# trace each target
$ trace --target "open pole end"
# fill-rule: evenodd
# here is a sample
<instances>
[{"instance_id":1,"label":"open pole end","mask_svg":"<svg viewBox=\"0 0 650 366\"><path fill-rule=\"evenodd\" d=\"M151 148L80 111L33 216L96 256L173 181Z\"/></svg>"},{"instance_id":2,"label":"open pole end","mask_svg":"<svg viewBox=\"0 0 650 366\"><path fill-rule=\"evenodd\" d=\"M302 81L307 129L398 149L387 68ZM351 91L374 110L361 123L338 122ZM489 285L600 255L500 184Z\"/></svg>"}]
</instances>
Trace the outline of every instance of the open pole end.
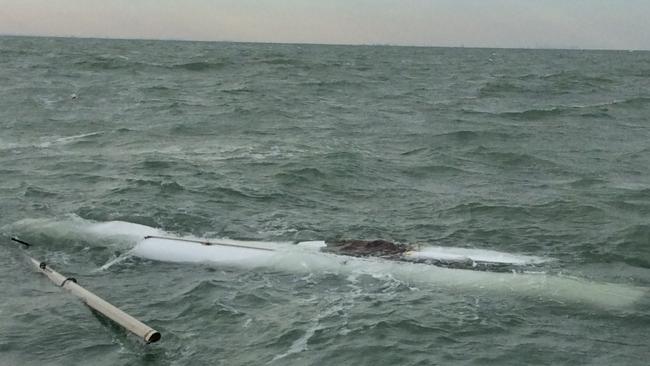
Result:
<instances>
[{"instance_id":1,"label":"open pole end","mask_svg":"<svg viewBox=\"0 0 650 366\"><path fill-rule=\"evenodd\" d=\"M152 329L150 332L145 335L144 339L147 344L152 343L154 343L160 340L161 338L161 333L157 331Z\"/></svg>"}]
</instances>

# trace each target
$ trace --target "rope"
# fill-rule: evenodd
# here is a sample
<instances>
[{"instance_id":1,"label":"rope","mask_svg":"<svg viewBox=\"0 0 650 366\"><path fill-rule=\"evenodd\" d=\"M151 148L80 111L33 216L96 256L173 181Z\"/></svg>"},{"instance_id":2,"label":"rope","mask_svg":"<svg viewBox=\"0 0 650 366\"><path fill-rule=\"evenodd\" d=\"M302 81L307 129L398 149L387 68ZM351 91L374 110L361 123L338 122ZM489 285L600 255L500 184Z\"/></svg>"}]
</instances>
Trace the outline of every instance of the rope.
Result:
<instances>
[{"instance_id":1,"label":"rope","mask_svg":"<svg viewBox=\"0 0 650 366\"><path fill-rule=\"evenodd\" d=\"M271 251L275 251L274 249L268 248L259 247L242 245L234 244L221 243L205 241L187 239L179 238L168 237L158 236L145 236L144 239L157 239L170 240L187 242L198 243L203 245L210 246L214 245L219 246L235 247L249 249L258 250Z\"/></svg>"}]
</instances>

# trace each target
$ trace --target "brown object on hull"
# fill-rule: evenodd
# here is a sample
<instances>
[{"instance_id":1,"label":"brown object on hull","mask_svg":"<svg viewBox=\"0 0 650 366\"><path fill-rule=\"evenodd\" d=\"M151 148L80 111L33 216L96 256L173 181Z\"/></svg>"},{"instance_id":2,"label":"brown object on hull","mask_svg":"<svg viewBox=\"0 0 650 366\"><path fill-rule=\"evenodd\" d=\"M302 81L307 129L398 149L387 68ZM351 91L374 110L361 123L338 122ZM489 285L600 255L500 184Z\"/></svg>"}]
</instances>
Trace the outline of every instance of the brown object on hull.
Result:
<instances>
[{"instance_id":1,"label":"brown object on hull","mask_svg":"<svg viewBox=\"0 0 650 366\"><path fill-rule=\"evenodd\" d=\"M400 245L384 240L340 240L342 241L330 242L326 242L327 246L321 249L321 251L334 254L361 257L369 257L367 256L395 259L400 259L403 253L411 249L411 247L404 245Z\"/></svg>"}]
</instances>

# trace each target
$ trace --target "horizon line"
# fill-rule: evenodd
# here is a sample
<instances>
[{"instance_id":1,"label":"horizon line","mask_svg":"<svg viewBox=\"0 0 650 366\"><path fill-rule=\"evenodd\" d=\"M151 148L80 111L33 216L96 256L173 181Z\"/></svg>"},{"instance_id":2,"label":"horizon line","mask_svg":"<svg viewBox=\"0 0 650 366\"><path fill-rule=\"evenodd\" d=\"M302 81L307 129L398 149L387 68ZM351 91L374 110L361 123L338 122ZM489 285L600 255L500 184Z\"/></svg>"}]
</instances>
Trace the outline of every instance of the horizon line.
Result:
<instances>
[{"instance_id":1,"label":"horizon line","mask_svg":"<svg viewBox=\"0 0 650 366\"><path fill-rule=\"evenodd\" d=\"M623 52L648 52L650 49L596 48L564 47L542 47L538 46L526 47L490 46L466 46L462 44L454 46L448 45L397 44L367 43L324 43L302 42L284 42L262 41L211 40L205 40L181 38L152 38L130 37L87 36L62 35L23 34L15 33L0 33L0 37L33 38L81 39L96 40L148 41L171 42L190 42L213 43L229 43L252 44L285 45L333 46L354 47L393 47L416 48L446 48L469 49L486 49L509 50L547 50L570 51L600 51Z\"/></svg>"}]
</instances>

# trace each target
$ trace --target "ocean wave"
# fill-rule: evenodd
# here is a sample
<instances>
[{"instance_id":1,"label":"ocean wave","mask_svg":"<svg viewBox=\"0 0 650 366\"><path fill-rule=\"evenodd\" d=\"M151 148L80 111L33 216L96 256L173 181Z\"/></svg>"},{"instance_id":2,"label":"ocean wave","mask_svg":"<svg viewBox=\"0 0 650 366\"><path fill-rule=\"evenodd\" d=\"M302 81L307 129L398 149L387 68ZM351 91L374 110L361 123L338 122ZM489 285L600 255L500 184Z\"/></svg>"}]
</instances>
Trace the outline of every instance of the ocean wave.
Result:
<instances>
[{"instance_id":1,"label":"ocean wave","mask_svg":"<svg viewBox=\"0 0 650 366\"><path fill-rule=\"evenodd\" d=\"M568 105L561 105L544 108L534 108L517 111L486 111L467 109L461 109L462 112L468 114L480 114L520 121L535 121L564 116L576 116L592 118L612 118L610 113L612 109L617 109L628 108L639 109L650 108L650 97L633 97L628 99L616 100L599 103L579 105L580 104Z\"/></svg>"},{"instance_id":2,"label":"ocean wave","mask_svg":"<svg viewBox=\"0 0 650 366\"><path fill-rule=\"evenodd\" d=\"M160 191L165 194L175 194L186 191L186 188L182 185L178 183L175 181L165 181L160 183Z\"/></svg>"},{"instance_id":3,"label":"ocean wave","mask_svg":"<svg viewBox=\"0 0 650 366\"><path fill-rule=\"evenodd\" d=\"M551 117L556 117L561 116L568 112L572 108L560 107L553 107L546 109L531 109L520 111L504 112L496 113L497 116L504 117L509 119L520 120L532 121L545 119Z\"/></svg>"},{"instance_id":4,"label":"ocean wave","mask_svg":"<svg viewBox=\"0 0 650 366\"><path fill-rule=\"evenodd\" d=\"M641 107L650 107L650 97L639 96L637 97L633 97L626 99L617 99L610 101L599 103L580 105L574 105L562 106L563 108L579 110L590 109L606 112L612 107L632 107L636 108Z\"/></svg>"},{"instance_id":5,"label":"ocean wave","mask_svg":"<svg viewBox=\"0 0 650 366\"><path fill-rule=\"evenodd\" d=\"M58 196L58 194L54 192L52 192L42 187L32 186L34 185L31 185L27 186L23 194L24 197L31 199L39 199L50 198Z\"/></svg>"},{"instance_id":6,"label":"ocean wave","mask_svg":"<svg viewBox=\"0 0 650 366\"><path fill-rule=\"evenodd\" d=\"M203 190L209 194L212 199L221 202L228 202L244 198L242 199L257 201L261 201L280 200L285 198L285 195L279 192L269 191L271 192L265 192L241 189L230 187L207 187Z\"/></svg>"},{"instance_id":7,"label":"ocean wave","mask_svg":"<svg viewBox=\"0 0 650 366\"><path fill-rule=\"evenodd\" d=\"M0 151L7 150L13 150L24 146L23 144L16 142L10 142L6 141L1 138L0 139Z\"/></svg>"},{"instance_id":8,"label":"ocean wave","mask_svg":"<svg viewBox=\"0 0 650 366\"><path fill-rule=\"evenodd\" d=\"M261 64L278 65L283 65L290 66L303 65L302 61L296 58L282 57L271 57L267 58L263 58L256 61Z\"/></svg>"},{"instance_id":9,"label":"ocean wave","mask_svg":"<svg viewBox=\"0 0 650 366\"><path fill-rule=\"evenodd\" d=\"M139 68L145 66L151 66L144 63L135 61L131 61L127 58L110 55L104 56L88 56L85 58L75 61L74 64L77 68L92 70L111 70L124 69Z\"/></svg>"},{"instance_id":10,"label":"ocean wave","mask_svg":"<svg viewBox=\"0 0 650 366\"><path fill-rule=\"evenodd\" d=\"M607 77L588 75L579 72L569 71L562 71L545 75L531 74L527 74L519 76L501 76L486 82L478 88L478 93L479 97L498 97L516 94L541 95L560 95L574 92L581 89L605 89L610 87L615 81Z\"/></svg>"},{"instance_id":11,"label":"ocean wave","mask_svg":"<svg viewBox=\"0 0 650 366\"><path fill-rule=\"evenodd\" d=\"M170 66L171 69L185 70L190 71L198 71L196 72L205 71L216 71L221 70L226 67L229 66L229 62L220 61L222 62L216 61L195 61L192 62L177 64Z\"/></svg>"},{"instance_id":12,"label":"ocean wave","mask_svg":"<svg viewBox=\"0 0 650 366\"><path fill-rule=\"evenodd\" d=\"M91 142L95 143L95 138L104 135L104 131L97 131L93 132L67 136L60 136L52 135L41 138L38 142L34 141L28 141L6 142L0 139L0 150L10 150L26 148L36 148L43 149L57 146L72 145L80 143L83 144Z\"/></svg>"},{"instance_id":13,"label":"ocean wave","mask_svg":"<svg viewBox=\"0 0 650 366\"><path fill-rule=\"evenodd\" d=\"M548 80L560 83L572 84L573 87L576 84L594 85L609 84L614 83L613 79L602 76L598 76L588 75L580 72L574 71L561 71L559 72L551 73L539 76L540 79L544 80Z\"/></svg>"},{"instance_id":14,"label":"ocean wave","mask_svg":"<svg viewBox=\"0 0 650 366\"><path fill-rule=\"evenodd\" d=\"M133 132L139 132L138 130L124 127L123 127L115 129L115 132L121 134L125 134Z\"/></svg>"},{"instance_id":15,"label":"ocean wave","mask_svg":"<svg viewBox=\"0 0 650 366\"><path fill-rule=\"evenodd\" d=\"M520 204L490 204L479 202L473 202L461 203L442 210L445 215L451 215L462 218L464 217L471 218L483 217L487 219L502 218L509 220L516 217L520 221L524 222L537 223L537 220L553 218L553 220L570 220L574 222L579 222L600 219L606 217L607 211L602 207L586 203L558 199L543 203L529 204L522 203Z\"/></svg>"},{"instance_id":16,"label":"ocean wave","mask_svg":"<svg viewBox=\"0 0 650 366\"><path fill-rule=\"evenodd\" d=\"M78 68L93 70L145 69L148 68L159 68L171 70L179 70L200 72L207 71L218 71L232 64L227 61L217 61L213 60L205 61L196 61L173 64L166 64L142 61L138 60L132 60L126 57L110 55L104 56L91 56L74 62L74 65Z\"/></svg>"},{"instance_id":17,"label":"ocean wave","mask_svg":"<svg viewBox=\"0 0 650 366\"><path fill-rule=\"evenodd\" d=\"M448 140L454 140L464 142L490 140L505 140L515 138L520 138L524 133L520 131L513 131L508 133L494 130L461 130L435 135L431 137L436 138L442 138Z\"/></svg>"},{"instance_id":18,"label":"ocean wave","mask_svg":"<svg viewBox=\"0 0 650 366\"><path fill-rule=\"evenodd\" d=\"M147 159L136 164L138 169L155 170L160 170L169 169L175 166L178 162L168 160L152 159Z\"/></svg>"},{"instance_id":19,"label":"ocean wave","mask_svg":"<svg viewBox=\"0 0 650 366\"><path fill-rule=\"evenodd\" d=\"M634 266L645 268L650 268L650 224L636 224L623 229L618 232L610 239L615 241L615 252L622 257L624 262ZM630 255L629 253L634 253L634 255Z\"/></svg>"},{"instance_id":20,"label":"ocean wave","mask_svg":"<svg viewBox=\"0 0 650 366\"><path fill-rule=\"evenodd\" d=\"M591 188L589 189L599 186L603 186L607 184L607 181L603 179L591 177L584 177L573 181L569 183L570 186L576 188Z\"/></svg>"},{"instance_id":21,"label":"ocean wave","mask_svg":"<svg viewBox=\"0 0 650 366\"><path fill-rule=\"evenodd\" d=\"M621 100L617 100L610 103L609 105L614 106L630 107L637 108L650 108L650 97L641 96L643 97L635 97L627 99Z\"/></svg>"},{"instance_id":22,"label":"ocean wave","mask_svg":"<svg viewBox=\"0 0 650 366\"><path fill-rule=\"evenodd\" d=\"M92 138L102 136L104 133L104 131L96 131L94 132L74 135L54 138L47 142L49 144L63 144L63 145L87 140L88 138Z\"/></svg>"},{"instance_id":23,"label":"ocean wave","mask_svg":"<svg viewBox=\"0 0 650 366\"><path fill-rule=\"evenodd\" d=\"M524 86L515 84L515 83L505 80L496 80L487 82L477 90L480 97L484 97L499 96L503 94L510 93L520 93L524 92L531 91L530 89Z\"/></svg>"},{"instance_id":24,"label":"ocean wave","mask_svg":"<svg viewBox=\"0 0 650 366\"><path fill-rule=\"evenodd\" d=\"M282 172L275 174L275 178L276 178L291 185L298 183L317 183L326 181L327 177L327 174L321 170L317 168L309 167L302 167L304 168L288 169L284 168Z\"/></svg>"},{"instance_id":25,"label":"ocean wave","mask_svg":"<svg viewBox=\"0 0 650 366\"><path fill-rule=\"evenodd\" d=\"M432 164L434 165L428 165L410 166L401 168L402 173L411 177L420 179L424 178L428 178L435 177L439 178L442 176L458 176L460 175L465 176L469 174L474 174L474 172L468 171L463 169L456 166L438 165Z\"/></svg>"},{"instance_id":26,"label":"ocean wave","mask_svg":"<svg viewBox=\"0 0 650 366\"><path fill-rule=\"evenodd\" d=\"M2 47L4 48L0 48L0 55L1 55L8 58L14 56L20 56L18 57L34 55L39 53L34 50L30 50L29 48L23 48L19 49L11 48L6 48Z\"/></svg>"},{"instance_id":27,"label":"ocean wave","mask_svg":"<svg viewBox=\"0 0 650 366\"><path fill-rule=\"evenodd\" d=\"M404 152L400 153L400 155L405 156L418 155L430 151L430 148L426 147L423 147L414 149Z\"/></svg>"},{"instance_id":28,"label":"ocean wave","mask_svg":"<svg viewBox=\"0 0 650 366\"><path fill-rule=\"evenodd\" d=\"M648 217L650 214L650 189L645 185L640 185L642 186L631 188L633 187L626 187L614 186L618 189L607 201L610 206L615 207L629 213L635 213L643 217Z\"/></svg>"},{"instance_id":29,"label":"ocean wave","mask_svg":"<svg viewBox=\"0 0 650 366\"><path fill-rule=\"evenodd\" d=\"M493 150L480 145L469 152L469 157L478 158L489 165L495 165L501 167L518 168L533 169L537 170L543 168L547 172L565 171L563 166L553 161L521 152L506 152Z\"/></svg>"},{"instance_id":30,"label":"ocean wave","mask_svg":"<svg viewBox=\"0 0 650 366\"><path fill-rule=\"evenodd\" d=\"M552 117L558 117L568 113L571 109L571 107L552 107L547 109L539 108L535 108L518 111L486 111L467 109L464 108L460 111L465 114L476 114L521 121L534 121L543 120Z\"/></svg>"},{"instance_id":31,"label":"ocean wave","mask_svg":"<svg viewBox=\"0 0 650 366\"><path fill-rule=\"evenodd\" d=\"M184 192L188 192L188 189L184 186L176 181L168 178L163 179L132 179L120 180L119 184L108 190L108 194L117 197L120 195L140 194L143 192L147 192L150 194L161 194L165 195L176 194L180 194Z\"/></svg>"},{"instance_id":32,"label":"ocean wave","mask_svg":"<svg viewBox=\"0 0 650 366\"><path fill-rule=\"evenodd\" d=\"M443 210L445 215L461 216L472 215L483 215L491 217L520 217L518 218L530 217L531 214L530 207L522 206L500 204L488 204L477 202L469 202L467 203L461 203Z\"/></svg>"},{"instance_id":33,"label":"ocean wave","mask_svg":"<svg viewBox=\"0 0 650 366\"><path fill-rule=\"evenodd\" d=\"M150 95L160 95L164 96L169 95L173 96L180 91L177 87L175 87L164 85L152 85L150 86L145 86L138 88L143 92Z\"/></svg>"},{"instance_id":34,"label":"ocean wave","mask_svg":"<svg viewBox=\"0 0 650 366\"><path fill-rule=\"evenodd\" d=\"M363 86L367 84L367 82L347 80L348 79L336 79L334 80L312 80L300 83L300 85L307 86L315 86L325 88L330 88L339 87L337 88L346 87L359 87Z\"/></svg>"},{"instance_id":35,"label":"ocean wave","mask_svg":"<svg viewBox=\"0 0 650 366\"><path fill-rule=\"evenodd\" d=\"M255 92L256 91L246 86L234 86L232 87L226 87L219 89L219 91L225 93L230 94L251 93Z\"/></svg>"}]
</instances>

